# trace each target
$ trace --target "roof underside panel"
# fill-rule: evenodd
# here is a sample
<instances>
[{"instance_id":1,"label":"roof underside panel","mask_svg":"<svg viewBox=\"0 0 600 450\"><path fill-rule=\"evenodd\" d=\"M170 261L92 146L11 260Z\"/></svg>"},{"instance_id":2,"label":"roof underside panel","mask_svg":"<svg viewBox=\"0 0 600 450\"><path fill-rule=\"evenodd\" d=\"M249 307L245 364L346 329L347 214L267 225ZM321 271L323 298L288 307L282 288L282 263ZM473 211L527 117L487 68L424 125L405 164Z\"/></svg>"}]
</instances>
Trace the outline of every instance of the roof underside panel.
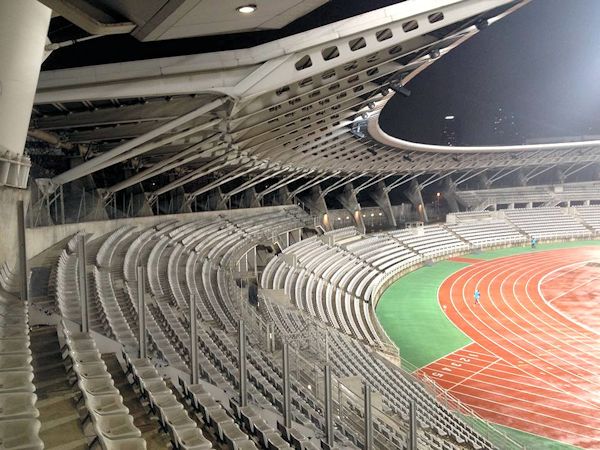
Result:
<instances>
[{"instance_id":1,"label":"roof underside panel","mask_svg":"<svg viewBox=\"0 0 600 450\"><path fill-rule=\"evenodd\" d=\"M416 173L439 173L509 167L528 164L596 161L600 155L579 145L541 151L497 151L465 155L426 152L379 142L370 136L368 124L377 121L378 114L392 94L389 86L395 82L406 83L436 60L477 33L479 23L491 23L526 3L503 0L412 0L241 52L227 52L64 70L42 74L31 128L57 133L65 141L87 145L101 163L90 162L59 176L55 181L61 184L134 157L142 161L139 167L146 168L132 180L142 180L170 171L185 172L185 177L172 185L177 187L225 169L238 171L233 175L243 177L256 171L268 169L267 176L284 178L295 172L341 176ZM127 187L127 183L120 183L115 190Z\"/></svg>"}]
</instances>

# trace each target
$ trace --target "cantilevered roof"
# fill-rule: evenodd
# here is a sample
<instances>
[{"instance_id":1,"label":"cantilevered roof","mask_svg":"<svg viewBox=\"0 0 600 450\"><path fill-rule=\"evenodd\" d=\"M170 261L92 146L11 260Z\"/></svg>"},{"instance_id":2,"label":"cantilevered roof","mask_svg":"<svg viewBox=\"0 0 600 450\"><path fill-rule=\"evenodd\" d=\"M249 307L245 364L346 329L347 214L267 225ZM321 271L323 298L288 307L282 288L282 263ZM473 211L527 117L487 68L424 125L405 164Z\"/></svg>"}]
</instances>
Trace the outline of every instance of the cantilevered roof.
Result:
<instances>
[{"instance_id":1,"label":"cantilevered roof","mask_svg":"<svg viewBox=\"0 0 600 450\"><path fill-rule=\"evenodd\" d=\"M389 176L412 177L423 174L476 173L481 170L557 164L589 164L600 159L598 142L525 147L449 149L410 143L386 136L378 127L378 113L393 94L390 85L396 83L410 86L410 80L462 42L523 5L528 1L490 0L411 0L245 50L147 60L45 72L41 74L31 128L56 134L66 142L85 144L90 160L52 179L57 186L133 158L140 161L138 174L107 189L110 194L161 174L175 172L177 176L165 186L158 186L151 196L160 195L205 177L212 181L187 194L192 198L230 179L278 180L323 179L333 178L344 182L368 176L375 181Z\"/></svg>"}]
</instances>

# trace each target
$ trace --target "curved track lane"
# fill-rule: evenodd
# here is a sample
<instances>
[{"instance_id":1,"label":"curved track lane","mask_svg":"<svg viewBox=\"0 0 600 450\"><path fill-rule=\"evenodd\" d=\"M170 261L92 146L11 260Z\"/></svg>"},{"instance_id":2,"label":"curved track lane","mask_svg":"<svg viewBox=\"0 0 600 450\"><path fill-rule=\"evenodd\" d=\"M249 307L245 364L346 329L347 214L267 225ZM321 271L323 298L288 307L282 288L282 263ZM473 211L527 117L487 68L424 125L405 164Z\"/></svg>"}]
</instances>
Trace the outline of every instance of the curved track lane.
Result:
<instances>
[{"instance_id":1,"label":"curved track lane","mask_svg":"<svg viewBox=\"0 0 600 450\"><path fill-rule=\"evenodd\" d=\"M600 449L600 330L594 326L598 321L600 300L597 296L600 273L600 251L592 247L543 251L487 261L475 262L447 278L439 289L439 301L450 320L475 342L426 366L421 370L485 418L494 422L589 449ZM473 294L477 287L481 293L480 304L475 304Z\"/></svg>"}]
</instances>

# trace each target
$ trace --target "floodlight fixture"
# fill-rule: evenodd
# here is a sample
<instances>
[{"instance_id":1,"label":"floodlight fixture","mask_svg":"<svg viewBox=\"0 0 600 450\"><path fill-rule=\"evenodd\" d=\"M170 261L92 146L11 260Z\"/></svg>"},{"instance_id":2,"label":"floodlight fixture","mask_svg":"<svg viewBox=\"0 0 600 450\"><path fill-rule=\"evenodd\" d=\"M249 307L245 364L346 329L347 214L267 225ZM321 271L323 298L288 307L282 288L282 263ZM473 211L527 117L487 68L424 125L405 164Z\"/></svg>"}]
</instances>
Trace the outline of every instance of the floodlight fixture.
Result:
<instances>
[{"instance_id":1,"label":"floodlight fixture","mask_svg":"<svg viewBox=\"0 0 600 450\"><path fill-rule=\"evenodd\" d=\"M408 97L411 95L411 91L403 85L401 81L396 79L395 79L390 82L390 88L395 92L404 96L404 97Z\"/></svg>"}]
</instances>

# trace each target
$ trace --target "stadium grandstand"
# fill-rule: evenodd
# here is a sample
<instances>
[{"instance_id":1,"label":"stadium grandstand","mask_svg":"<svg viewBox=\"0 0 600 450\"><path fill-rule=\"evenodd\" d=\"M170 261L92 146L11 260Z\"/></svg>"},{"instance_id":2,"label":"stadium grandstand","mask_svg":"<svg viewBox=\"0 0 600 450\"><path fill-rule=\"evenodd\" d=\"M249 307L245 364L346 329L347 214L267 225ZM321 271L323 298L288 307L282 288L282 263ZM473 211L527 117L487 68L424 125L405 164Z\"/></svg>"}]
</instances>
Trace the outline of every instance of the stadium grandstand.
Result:
<instances>
[{"instance_id":1,"label":"stadium grandstand","mask_svg":"<svg viewBox=\"0 0 600 450\"><path fill-rule=\"evenodd\" d=\"M421 0L361 2L332 0L225 1L205 0L0 0L0 350L0 450L292 449L502 450L600 448L600 271L600 141L593 137L530 140L517 145L474 146L425 144L392 136L379 122L388 101L411 95L411 81L458 47L531 6L529 0Z\"/></svg>"}]
</instances>

